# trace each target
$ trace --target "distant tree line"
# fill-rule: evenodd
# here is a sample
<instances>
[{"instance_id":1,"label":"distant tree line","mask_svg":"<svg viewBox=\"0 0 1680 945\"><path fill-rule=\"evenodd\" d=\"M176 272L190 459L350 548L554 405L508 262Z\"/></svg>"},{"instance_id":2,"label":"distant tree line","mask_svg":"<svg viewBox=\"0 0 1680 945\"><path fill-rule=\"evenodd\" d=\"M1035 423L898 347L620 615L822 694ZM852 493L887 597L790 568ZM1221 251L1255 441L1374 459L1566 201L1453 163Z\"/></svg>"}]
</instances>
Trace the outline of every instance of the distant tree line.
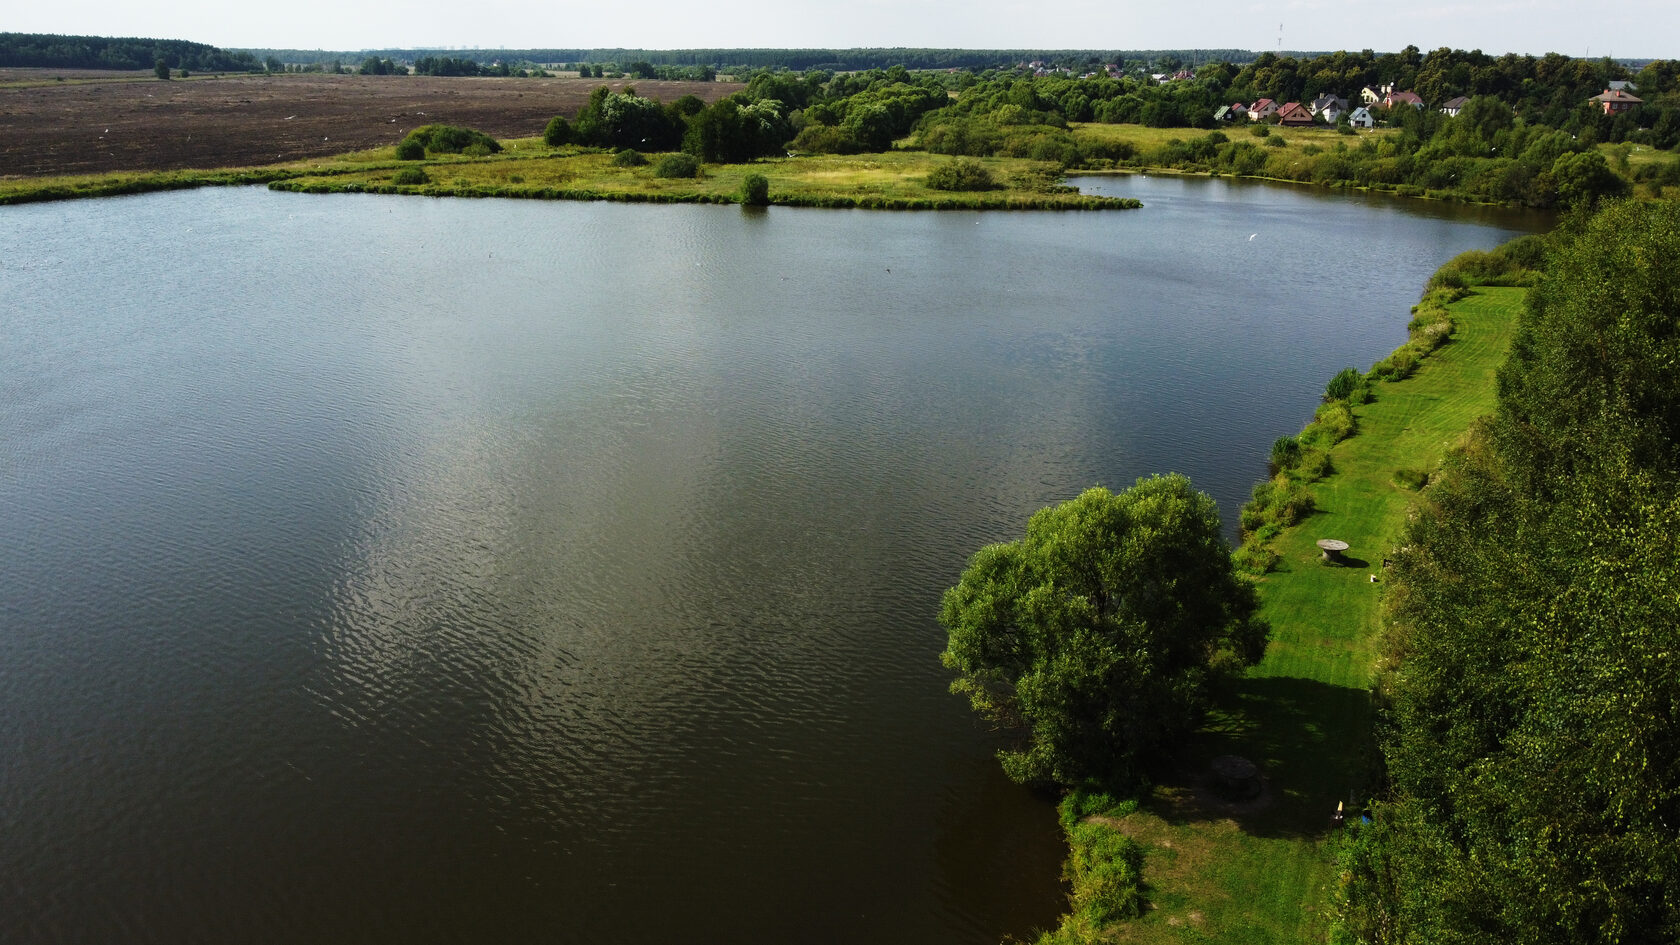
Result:
<instances>
[{"instance_id":1,"label":"distant tree line","mask_svg":"<svg viewBox=\"0 0 1680 945\"><path fill-rule=\"evenodd\" d=\"M481 62L500 60L545 63L594 63L617 64L628 74L627 64L643 61L657 67L710 65L721 72L767 69L845 71L865 71L900 66L914 70L964 69L979 70L1008 67L1032 61L1061 64L1133 61L1148 63L1198 64L1213 61L1247 62L1256 54L1239 49L1094 51L1090 50L976 50L921 48L773 49L718 48L667 50L612 48L578 49L535 48L482 50L400 49L365 50L357 54L410 60L421 54L471 58Z\"/></svg>"},{"instance_id":2,"label":"distant tree line","mask_svg":"<svg viewBox=\"0 0 1680 945\"><path fill-rule=\"evenodd\" d=\"M896 141L937 153L969 157L1006 156L1050 162L1064 169L1124 165L1169 166L1243 176L1258 176L1549 208L1583 206L1628 192L1631 181L1649 179L1654 186L1679 183L1680 165L1671 161L1629 166L1628 151L1636 141L1671 148L1680 132L1680 96L1671 64L1652 62L1637 75L1650 102L1642 112L1604 116L1581 97L1571 109L1555 107L1600 80L1603 62L1565 68L1523 56L1499 60L1518 70L1516 103L1488 94L1473 95L1454 118L1434 108L1378 110L1398 134L1336 137L1292 148L1266 125L1212 130L1215 105L1256 90L1256 81L1279 81L1281 59L1239 69L1225 62L1208 66L1193 79L1161 83L1143 76L1025 74L1019 69L950 73L891 68L854 73L759 71L743 89L709 106L689 96L668 105L600 87L573 123L560 115L549 129L550 142L656 151L682 150L709 162L743 161L791 150L809 153L856 153L889 150ZM1141 151L1122 140L1075 134L1070 125L1083 122L1205 127L1208 132ZM1396 54L1370 59L1371 72L1343 73L1354 78L1423 75L1432 58ZM1619 133L1627 138L1607 159L1595 145ZM1339 53L1326 61L1362 61ZM1549 86L1522 72L1549 77ZM643 62L639 74L659 69Z\"/></svg>"},{"instance_id":3,"label":"distant tree line","mask_svg":"<svg viewBox=\"0 0 1680 945\"><path fill-rule=\"evenodd\" d=\"M135 70L152 70L160 60L169 68L199 72L230 71L262 71L264 65L249 52L232 52L204 44L177 40L13 33L0 33L0 67L30 67Z\"/></svg>"}]
</instances>

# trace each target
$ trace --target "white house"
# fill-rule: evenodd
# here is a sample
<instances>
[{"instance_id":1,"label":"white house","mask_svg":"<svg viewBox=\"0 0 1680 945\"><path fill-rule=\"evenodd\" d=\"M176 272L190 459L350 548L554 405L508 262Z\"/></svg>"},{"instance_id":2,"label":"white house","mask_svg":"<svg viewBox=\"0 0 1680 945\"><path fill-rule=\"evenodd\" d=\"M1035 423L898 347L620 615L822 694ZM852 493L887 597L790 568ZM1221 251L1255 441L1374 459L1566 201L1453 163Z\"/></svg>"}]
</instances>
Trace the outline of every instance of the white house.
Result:
<instances>
[{"instance_id":1,"label":"white house","mask_svg":"<svg viewBox=\"0 0 1680 945\"><path fill-rule=\"evenodd\" d=\"M1357 127L1370 128L1374 127L1375 120L1368 108L1362 105L1353 109L1348 115L1348 121L1351 126Z\"/></svg>"}]
</instances>

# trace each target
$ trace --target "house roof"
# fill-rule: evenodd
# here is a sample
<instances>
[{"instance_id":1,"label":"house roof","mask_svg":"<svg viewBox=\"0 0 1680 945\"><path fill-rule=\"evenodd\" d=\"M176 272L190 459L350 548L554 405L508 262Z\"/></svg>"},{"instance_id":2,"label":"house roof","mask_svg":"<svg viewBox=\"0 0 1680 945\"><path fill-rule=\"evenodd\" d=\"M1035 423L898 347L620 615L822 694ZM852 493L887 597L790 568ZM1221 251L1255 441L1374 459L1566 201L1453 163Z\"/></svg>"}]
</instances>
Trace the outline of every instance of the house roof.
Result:
<instances>
[{"instance_id":1,"label":"house roof","mask_svg":"<svg viewBox=\"0 0 1680 945\"><path fill-rule=\"evenodd\" d=\"M1460 109L1468 102L1468 97L1464 96L1458 96L1445 102L1442 107L1445 109Z\"/></svg>"},{"instance_id":2,"label":"house roof","mask_svg":"<svg viewBox=\"0 0 1680 945\"><path fill-rule=\"evenodd\" d=\"M1599 95L1593 97L1588 101L1607 103L1642 104L1643 100L1625 91L1613 88L1607 90Z\"/></svg>"},{"instance_id":3,"label":"house roof","mask_svg":"<svg viewBox=\"0 0 1680 945\"><path fill-rule=\"evenodd\" d=\"M1416 93L1409 91L1391 92L1387 97L1386 102L1391 105L1403 102L1417 106L1422 106L1422 99Z\"/></svg>"}]
</instances>

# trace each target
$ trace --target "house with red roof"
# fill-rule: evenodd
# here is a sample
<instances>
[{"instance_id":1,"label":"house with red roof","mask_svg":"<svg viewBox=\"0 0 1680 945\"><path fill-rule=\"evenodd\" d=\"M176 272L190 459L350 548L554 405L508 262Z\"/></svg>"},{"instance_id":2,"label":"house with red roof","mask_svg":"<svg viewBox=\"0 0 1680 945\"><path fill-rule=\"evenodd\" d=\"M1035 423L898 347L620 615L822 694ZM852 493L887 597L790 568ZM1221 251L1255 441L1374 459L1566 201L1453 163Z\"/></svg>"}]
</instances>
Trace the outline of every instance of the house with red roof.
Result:
<instances>
[{"instance_id":1,"label":"house with red roof","mask_svg":"<svg viewBox=\"0 0 1680 945\"><path fill-rule=\"evenodd\" d=\"M1297 102L1290 102L1280 108L1277 113L1279 124L1287 126L1311 126L1314 122L1314 117L1309 109Z\"/></svg>"},{"instance_id":2,"label":"house with red roof","mask_svg":"<svg viewBox=\"0 0 1680 945\"><path fill-rule=\"evenodd\" d=\"M1251 121L1260 121L1276 113L1279 107L1274 100L1267 98L1262 98L1249 107L1248 116Z\"/></svg>"},{"instance_id":3,"label":"house with red roof","mask_svg":"<svg viewBox=\"0 0 1680 945\"><path fill-rule=\"evenodd\" d=\"M1589 102L1601 104L1605 114L1613 114L1627 111L1638 105L1643 104L1643 100L1622 89L1608 88L1598 96L1592 97Z\"/></svg>"}]
</instances>

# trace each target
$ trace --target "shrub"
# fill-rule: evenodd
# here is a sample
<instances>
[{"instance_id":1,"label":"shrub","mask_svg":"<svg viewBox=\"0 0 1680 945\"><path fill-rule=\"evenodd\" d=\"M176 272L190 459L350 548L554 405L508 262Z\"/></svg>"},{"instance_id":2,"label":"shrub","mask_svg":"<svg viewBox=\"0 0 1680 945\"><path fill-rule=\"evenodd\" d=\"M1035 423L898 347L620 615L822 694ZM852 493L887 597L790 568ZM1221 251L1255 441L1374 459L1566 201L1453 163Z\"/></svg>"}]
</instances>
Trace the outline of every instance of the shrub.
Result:
<instances>
[{"instance_id":1,"label":"shrub","mask_svg":"<svg viewBox=\"0 0 1680 945\"><path fill-rule=\"evenodd\" d=\"M572 139L572 130L570 125L562 116L555 116L546 125L543 136L544 143L551 147L556 147L570 143Z\"/></svg>"},{"instance_id":2,"label":"shrub","mask_svg":"<svg viewBox=\"0 0 1680 945\"><path fill-rule=\"evenodd\" d=\"M446 125L432 124L416 128L405 137L403 144L418 142L425 152L459 154L476 145L483 146L473 152L481 156L502 151L501 145L492 138L478 131ZM399 157L404 153L399 149Z\"/></svg>"},{"instance_id":3,"label":"shrub","mask_svg":"<svg viewBox=\"0 0 1680 945\"><path fill-rule=\"evenodd\" d=\"M1083 919L1090 927L1099 928L1119 920L1139 916L1143 907L1142 881L1143 849L1129 837L1101 823L1081 823L1068 831L1071 848L1068 867L1073 913L1069 918Z\"/></svg>"},{"instance_id":4,"label":"shrub","mask_svg":"<svg viewBox=\"0 0 1680 945\"><path fill-rule=\"evenodd\" d=\"M654 168L653 175L658 178L693 178L699 175L701 161L692 155L681 151L663 156Z\"/></svg>"},{"instance_id":5,"label":"shrub","mask_svg":"<svg viewBox=\"0 0 1680 945\"><path fill-rule=\"evenodd\" d=\"M1274 569L1280 556L1262 543L1265 539L1261 539L1256 533L1256 540L1244 544L1237 549L1233 556L1236 567L1243 573L1255 576L1263 575Z\"/></svg>"},{"instance_id":6,"label":"shrub","mask_svg":"<svg viewBox=\"0 0 1680 945\"><path fill-rule=\"evenodd\" d=\"M1285 526L1294 525L1316 508L1315 500L1304 485L1281 476L1257 485L1253 491L1253 501L1257 505L1260 524L1275 523Z\"/></svg>"},{"instance_id":7,"label":"shrub","mask_svg":"<svg viewBox=\"0 0 1680 945\"><path fill-rule=\"evenodd\" d=\"M1272 134L1269 126L1262 124L1257 124L1250 127L1250 134L1255 137L1260 138L1267 138Z\"/></svg>"},{"instance_id":8,"label":"shrub","mask_svg":"<svg viewBox=\"0 0 1680 945\"><path fill-rule=\"evenodd\" d=\"M1264 144L1269 147L1280 148L1285 147L1287 143L1284 138L1280 137L1268 137Z\"/></svg>"},{"instance_id":9,"label":"shrub","mask_svg":"<svg viewBox=\"0 0 1680 945\"><path fill-rule=\"evenodd\" d=\"M1277 439L1273 444L1270 451L1269 461L1273 474L1295 467L1300 458L1302 450L1301 445L1295 437L1285 436Z\"/></svg>"},{"instance_id":10,"label":"shrub","mask_svg":"<svg viewBox=\"0 0 1680 945\"><path fill-rule=\"evenodd\" d=\"M1327 383L1323 397L1327 401L1349 401L1353 395L1363 384L1363 375L1351 366L1340 371Z\"/></svg>"},{"instance_id":11,"label":"shrub","mask_svg":"<svg viewBox=\"0 0 1680 945\"><path fill-rule=\"evenodd\" d=\"M997 185L988 169L978 161L970 158L959 158L949 163L936 168L927 175L926 183L932 189L947 191L980 191L996 189Z\"/></svg>"},{"instance_id":12,"label":"shrub","mask_svg":"<svg viewBox=\"0 0 1680 945\"><path fill-rule=\"evenodd\" d=\"M396 146L396 157L400 160L420 160L425 158L425 147L423 143L413 138L406 138Z\"/></svg>"},{"instance_id":13,"label":"shrub","mask_svg":"<svg viewBox=\"0 0 1680 945\"><path fill-rule=\"evenodd\" d=\"M1322 479L1329 475L1333 470L1332 460L1329 452L1322 449L1313 448L1303 450L1300 458L1293 471L1301 480L1310 482Z\"/></svg>"},{"instance_id":14,"label":"shrub","mask_svg":"<svg viewBox=\"0 0 1680 945\"><path fill-rule=\"evenodd\" d=\"M1303 432L1300 438L1304 444L1327 448L1352 435L1356 428L1355 420L1350 407L1344 400L1322 404L1315 412L1314 419Z\"/></svg>"},{"instance_id":15,"label":"shrub","mask_svg":"<svg viewBox=\"0 0 1680 945\"><path fill-rule=\"evenodd\" d=\"M408 186L420 185L428 183L430 179L423 169L416 167L408 167L400 170L392 177L393 184Z\"/></svg>"},{"instance_id":16,"label":"shrub","mask_svg":"<svg viewBox=\"0 0 1680 945\"><path fill-rule=\"evenodd\" d=\"M749 174L743 179L740 200L743 205L754 206L762 206L769 203L769 181L764 175L756 174Z\"/></svg>"},{"instance_id":17,"label":"shrub","mask_svg":"<svg viewBox=\"0 0 1680 945\"><path fill-rule=\"evenodd\" d=\"M633 149L626 148L616 152L612 162L614 166L623 167L637 167L646 165L648 162L645 156Z\"/></svg>"}]
</instances>

